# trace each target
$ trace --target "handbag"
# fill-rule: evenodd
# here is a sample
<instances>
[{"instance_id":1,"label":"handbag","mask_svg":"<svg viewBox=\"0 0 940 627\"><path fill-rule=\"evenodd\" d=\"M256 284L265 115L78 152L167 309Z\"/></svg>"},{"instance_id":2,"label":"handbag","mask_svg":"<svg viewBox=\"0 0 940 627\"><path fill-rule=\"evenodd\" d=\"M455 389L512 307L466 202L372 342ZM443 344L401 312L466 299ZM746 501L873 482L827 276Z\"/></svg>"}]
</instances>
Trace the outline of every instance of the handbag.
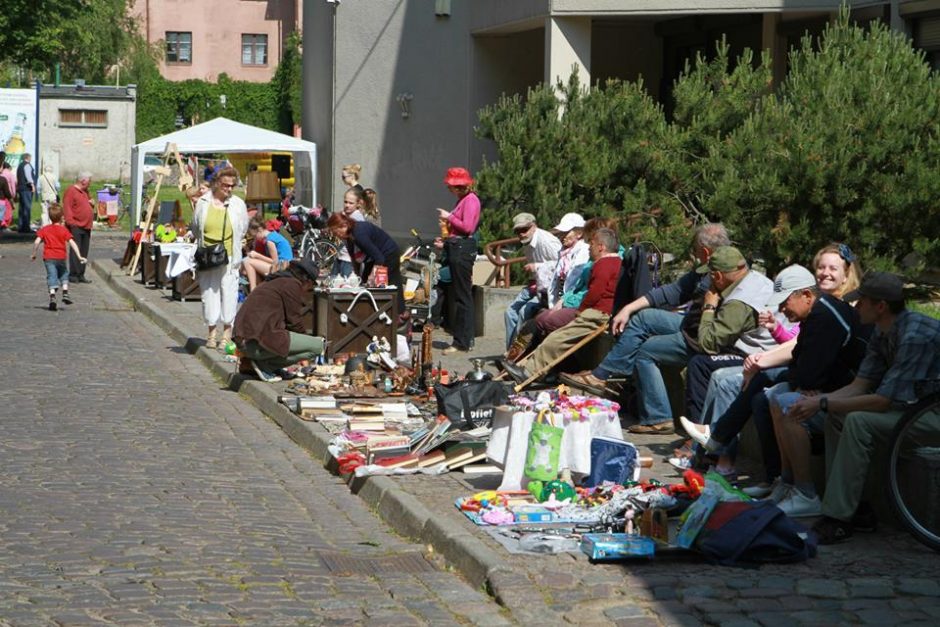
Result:
<instances>
[{"instance_id":1,"label":"handbag","mask_svg":"<svg viewBox=\"0 0 940 627\"><path fill-rule=\"evenodd\" d=\"M463 429L472 429L483 426L490 426L496 407L508 403L511 384L489 380L484 381L462 380L451 384L435 384L434 389L439 414L444 414L453 423Z\"/></svg>"},{"instance_id":2,"label":"handbag","mask_svg":"<svg viewBox=\"0 0 940 627\"><path fill-rule=\"evenodd\" d=\"M564 428L554 426L551 410L541 410L532 425L529 433L524 474L530 479L541 481L551 481L558 477L561 442L564 433ZM545 416L549 417L547 423Z\"/></svg>"},{"instance_id":3,"label":"handbag","mask_svg":"<svg viewBox=\"0 0 940 627\"><path fill-rule=\"evenodd\" d=\"M223 241L209 246L205 246L205 241L203 236L202 245L196 248L194 255L194 260L198 270L205 270L229 264L229 259L228 254ZM228 212L226 207L223 222L222 234L224 240L225 226L228 220Z\"/></svg>"},{"instance_id":4,"label":"handbag","mask_svg":"<svg viewBox=\"0 0 940 627\"><path fill-rule=\"evenodd\" d=\"M591 441L591 472L583 484L588 487L595 487L601 485L605 480L622 485L626 480L639 480L638 452L634 445L623 441L608 437L594 437Z\"/></svg>"}]
</instances>

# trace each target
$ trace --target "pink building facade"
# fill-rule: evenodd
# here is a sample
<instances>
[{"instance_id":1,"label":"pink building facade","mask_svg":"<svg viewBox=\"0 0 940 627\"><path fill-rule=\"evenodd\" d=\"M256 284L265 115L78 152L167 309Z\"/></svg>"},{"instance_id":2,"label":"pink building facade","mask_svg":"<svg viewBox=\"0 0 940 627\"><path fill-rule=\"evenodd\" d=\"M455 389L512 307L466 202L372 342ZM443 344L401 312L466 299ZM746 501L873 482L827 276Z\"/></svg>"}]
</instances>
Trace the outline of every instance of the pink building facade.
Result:
<instances>
[{"instance_id":1,"label":"pink building facade","mask_svg":"<svg viewBox=\"0 0 940 627\"><path fill-rule=\"evenodd\" d=\"M302 0L136 0L130 12L138 19L141 32L149 43L163 42L164 58L160 65L161 73L166 79L176 81L195 79L215 81L220 73L225 73L234 80L265 82L270 80L280 61L288 35L300 28Z\"/></svg>"}]
</instances>

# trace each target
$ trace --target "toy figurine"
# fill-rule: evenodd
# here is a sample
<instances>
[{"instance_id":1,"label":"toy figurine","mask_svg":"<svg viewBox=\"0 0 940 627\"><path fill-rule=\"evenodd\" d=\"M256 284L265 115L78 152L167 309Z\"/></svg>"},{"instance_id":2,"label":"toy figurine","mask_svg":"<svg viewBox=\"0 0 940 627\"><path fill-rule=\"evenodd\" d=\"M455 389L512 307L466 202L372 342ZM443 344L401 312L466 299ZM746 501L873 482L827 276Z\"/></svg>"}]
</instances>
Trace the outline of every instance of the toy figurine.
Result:
<instances>
[{"instance_id":1,"label":"toy figurine","mask_svg":"<svg viewBox=\"0 0 940 627\"><path fill-rule=\"evenodd\" d=\"M628 504L628 505L624 512L625 520L625 533L629 535L635 535L635 530L634 521L636 514L636 510L632 504Z\"/></svg>"}]
</instances>

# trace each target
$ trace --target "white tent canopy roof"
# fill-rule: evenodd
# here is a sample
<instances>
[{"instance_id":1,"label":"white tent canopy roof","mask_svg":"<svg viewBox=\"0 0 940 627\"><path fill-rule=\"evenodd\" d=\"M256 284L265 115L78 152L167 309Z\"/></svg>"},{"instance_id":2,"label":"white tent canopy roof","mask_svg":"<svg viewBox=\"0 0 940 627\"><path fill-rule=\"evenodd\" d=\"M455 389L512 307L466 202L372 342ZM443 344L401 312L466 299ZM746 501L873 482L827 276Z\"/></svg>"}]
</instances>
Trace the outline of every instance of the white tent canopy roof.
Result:
<instances>
[{"instance_id":1,"label":"white tent canopy roof","mask_svg":"<svg viewBox=\"0 0 940 627\"><path fill-rule=\"evenodd\" d=\"M132 212L135 217L132 227L139 221L140 210L139 205L143 184L143 164L146 154L162 154L169 143L175 143L181 154L202 153L224 153L291 152L294 158L295 194L299 203L308 206L315 205L315 184L316 144L287 135L237 122L220 117L212 120L137 144L132 148Z\"/></svg>"}]
</instances>

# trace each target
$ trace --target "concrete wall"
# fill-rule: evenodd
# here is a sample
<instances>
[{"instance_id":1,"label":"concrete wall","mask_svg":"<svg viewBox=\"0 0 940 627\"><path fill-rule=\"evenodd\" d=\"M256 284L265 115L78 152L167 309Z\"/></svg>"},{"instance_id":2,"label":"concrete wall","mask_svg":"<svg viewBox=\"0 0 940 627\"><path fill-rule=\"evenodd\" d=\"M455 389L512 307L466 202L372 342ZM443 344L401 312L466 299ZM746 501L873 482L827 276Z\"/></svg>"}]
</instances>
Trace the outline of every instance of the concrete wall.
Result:
<instances>
[{"instance_id":1,"label":"concrete wall","mask_svg":"<svg viewBox=\"0 0 940 627\"><path fill-rule=\"evenodd\" d=\"M332 161L329 173L321 169L319 197L332 208L340 207L343 188L339 178L339 167L355 161L363 166L362 185L377 188L384 227L395 236L405 236L413 226L429 234L437 231L436 207L452 207L454 200L441 181L447 166L467 166L468 144L473 129L468 128L470 40L466 30L468 2L454 2L451 17L435 17L433 3L398 0L346 0L336 8L331 130L327 128L325 112L305 105L304 136L321 145L321 161ZM314 80L305 85L305 98L317 98L320 109L323 101L314 91L326 89L325 77L305 64L305 76ZM305 8L311 13L305 33L307 42L318 46L309 28L310 20L323 18L323 10L314 2ZM396 96L410 94L410 115L404 118ZM332 134L332 159L324 142L328 132Z\"/></svg>"},{"instance_id":2,"label":"concrete wall","mask_svg":"<svg viewBox=\"0 0 940 627\"><path fill-rule=\"evenodd\" d=\"M302 122L303 138L317 143L317 185L316 196L321 204L333 208L332 189L334 176L333 161L333 79L334 75L333 50L333 13L337 6L315 1L305 7L303 28L304 32Z\"/></svg>"},{"instance_id":3,"label":"concrete wall","mask_svg":"<svg viewBox=\"0 0 940 627\"><path fill-rule=\"evenodd\" d=\"M478 111L484 107L497 102L502 95L526 94L528 89L542 83L544 71L544 29L539 28L505 35L483 35L473 37L472 54L472 79L467 124L471 129L478 124ZM493 142L478 139L474 134L470 144L470 166L475 171L482 166L484 156L491 161L498 157Z\"/></svg>"},{"instance_id":4,"label":"concrete wall","mask_svg":"<svg viewBox=\"0 0 940 627\"><path fill-rule=\"evenodd\" d=\"M150 44L165 39L165 32L192 32L192 63L188 65L160 63L161 75L170 80L202 79L214 81L220 73L227 73L232 79L263 82L270 80L280 60L285 39L294 29L298 21L296 0L222 0L195 2L188 0L135 0L130 12L138 19L141 31ZM265 66L243 65L241 54L241 34L266 34L268 38L268 60Z\"/></svg>"},{"instance_id":5,"label":"concrete wall","mask_svg":"<svg viewBox=\"0 0 940 627\"><path fill-rule=\"evenodd\" d=\"M135 140L136 101L130 100L94 100L85 98L40 97L40 156L43 164L51 162L63 184L73 181L78 173L85 170L90 171L96 180L128 182L130 175L130 153ZM65 127L59 125L59 109L75 109L106 110L108 114L108 126L103 128Z\"/></svg>"}]
</instances>

